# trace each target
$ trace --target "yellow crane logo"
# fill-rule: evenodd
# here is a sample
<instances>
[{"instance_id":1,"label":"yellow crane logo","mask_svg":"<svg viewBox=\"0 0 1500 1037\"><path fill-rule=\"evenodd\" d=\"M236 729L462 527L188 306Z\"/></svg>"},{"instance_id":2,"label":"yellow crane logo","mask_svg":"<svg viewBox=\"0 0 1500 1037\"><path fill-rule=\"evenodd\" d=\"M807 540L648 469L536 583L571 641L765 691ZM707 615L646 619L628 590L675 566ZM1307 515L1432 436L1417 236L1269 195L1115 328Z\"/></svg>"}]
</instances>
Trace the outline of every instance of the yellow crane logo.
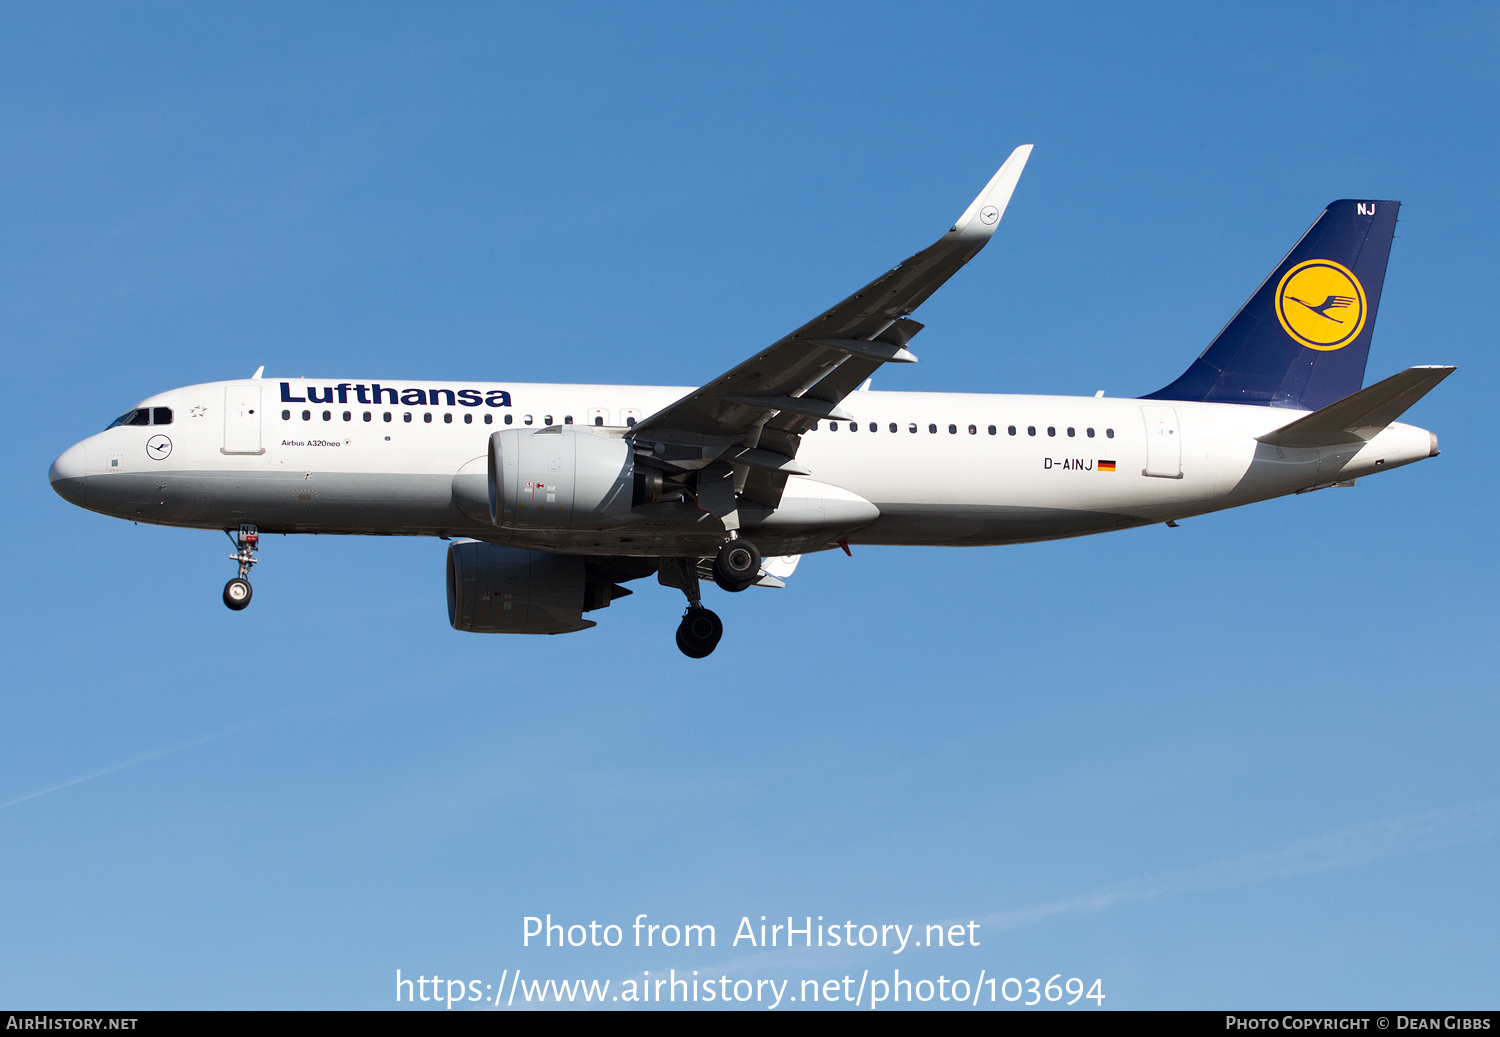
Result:
<instances>
[{"instance_id":1,"label":"yellow crane logo","mask_svg":"<svg viewBox=\"0 0 1500 1037\"><path fill-rule=\"evenodd\" d=\"M1363 329L1367 310L1365 293L1359 281L1349 269L1331 260L1316 259L1297 264L1287 272L1279 283L1276 295L1276 311L1279 322L1288 335L1307 348L1323 351L1337 350L1352 342Z\"/></svg>"}]
</instances>

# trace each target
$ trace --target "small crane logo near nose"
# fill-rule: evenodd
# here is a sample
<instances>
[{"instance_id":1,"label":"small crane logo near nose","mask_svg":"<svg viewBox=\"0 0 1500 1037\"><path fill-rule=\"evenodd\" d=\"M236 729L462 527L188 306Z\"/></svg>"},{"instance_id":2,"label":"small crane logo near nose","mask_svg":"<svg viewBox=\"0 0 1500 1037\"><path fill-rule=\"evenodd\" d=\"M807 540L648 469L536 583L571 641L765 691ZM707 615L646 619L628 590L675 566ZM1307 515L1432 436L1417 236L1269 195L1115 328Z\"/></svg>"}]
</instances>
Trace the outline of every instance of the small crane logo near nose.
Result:
<instances>
[{"instance_id":1,"label":"small crane logo near nose","mask_svg":"<svg viewBox=\"0 0 1500 1037\"><path fill-rule=\"evenodd\" d=\"M147 441L146 450L148 457L154 460L163 460L168 457L172 450L172 442L166 435L154 435Z\"/></svg>"}]
</instances>

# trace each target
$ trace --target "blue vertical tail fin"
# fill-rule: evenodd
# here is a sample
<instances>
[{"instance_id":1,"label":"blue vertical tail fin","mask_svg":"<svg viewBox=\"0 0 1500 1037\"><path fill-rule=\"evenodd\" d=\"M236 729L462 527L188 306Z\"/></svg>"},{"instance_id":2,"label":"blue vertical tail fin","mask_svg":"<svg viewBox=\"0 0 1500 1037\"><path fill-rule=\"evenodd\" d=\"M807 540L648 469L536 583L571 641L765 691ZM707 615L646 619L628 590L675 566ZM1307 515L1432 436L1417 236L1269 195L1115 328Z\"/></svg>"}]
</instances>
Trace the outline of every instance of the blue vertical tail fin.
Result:
<instances>
[{"instance_id":1,"label":"blue vertical tail fin","mask_svg":"<svg viewBox=\"0 0 1500 1037\"><path fill-rule=\"evenodd\" d=\"M1173 383L1143 399L1236 403L1316 410L1361 389L1400 202L1344 199L1331 203L1261 286L1185 373Z\"/></svg>"}]
</instances>

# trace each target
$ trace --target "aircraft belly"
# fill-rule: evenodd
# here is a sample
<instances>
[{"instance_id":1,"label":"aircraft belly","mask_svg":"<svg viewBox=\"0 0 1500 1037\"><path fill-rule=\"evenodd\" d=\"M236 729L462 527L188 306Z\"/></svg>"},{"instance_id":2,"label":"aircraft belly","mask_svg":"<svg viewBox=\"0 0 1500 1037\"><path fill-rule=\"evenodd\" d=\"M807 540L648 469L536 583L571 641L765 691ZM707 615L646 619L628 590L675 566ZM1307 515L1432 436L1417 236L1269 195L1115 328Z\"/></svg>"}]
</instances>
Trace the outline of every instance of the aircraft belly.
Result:
<instances>
[{"instance_id":1,"label":"aircraft belly","mask_svg":"<svg viewBox=\"0 0 1500 1037\"><path fill-rule=\"evenodd\" d=\"M940 507L881 503L881 518L848 538L851 543L875 545L906 545L975 546L1020 543L1087 535L1140 524L1142 520L1126 515L1101 511L1015 505L951 505Z\"/></svg>"}]
</instances>

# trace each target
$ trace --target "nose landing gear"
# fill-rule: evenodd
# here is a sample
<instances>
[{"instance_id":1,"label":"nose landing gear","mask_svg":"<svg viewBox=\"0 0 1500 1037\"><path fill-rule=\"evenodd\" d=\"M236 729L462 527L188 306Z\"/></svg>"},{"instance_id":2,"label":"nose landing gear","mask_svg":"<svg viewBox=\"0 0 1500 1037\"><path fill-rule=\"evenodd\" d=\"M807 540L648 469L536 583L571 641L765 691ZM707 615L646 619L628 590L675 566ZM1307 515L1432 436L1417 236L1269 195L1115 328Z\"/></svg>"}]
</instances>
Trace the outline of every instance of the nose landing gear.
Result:
<instances>
[{"instance_id":1,"label":"nose landing gear","mask_svg":"<svg viewBox=\"0 0 1500 1037\"><path fill-rule=\"evenodd\" d=\"M239 574L224 586L223 601L230 610L241 611L250 604L253 591L248 578L251 567L257 562L258 538L258 527L252 524L241 524L237 538L226 530L237 552L229 558L239 563Z\"/></svg>"}]
</instances>

